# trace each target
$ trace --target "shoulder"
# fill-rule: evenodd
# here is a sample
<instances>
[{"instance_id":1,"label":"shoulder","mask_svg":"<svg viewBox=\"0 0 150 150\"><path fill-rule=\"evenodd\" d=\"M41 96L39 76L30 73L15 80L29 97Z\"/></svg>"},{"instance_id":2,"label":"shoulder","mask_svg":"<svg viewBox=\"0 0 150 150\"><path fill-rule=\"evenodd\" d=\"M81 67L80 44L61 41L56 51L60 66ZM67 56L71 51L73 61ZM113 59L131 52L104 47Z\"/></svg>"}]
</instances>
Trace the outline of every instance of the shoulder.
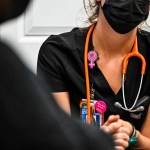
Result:
<instances>
[{"instance_id":1,"label":"shoulder","mask_svg":"<svg viewBox=\"0 0 150 150\"><path fill-rule=\"evenodd\" d=\"M39 51L39 57L43 57L44 56L49 58L57 56L58 57L65 57L69 54L70 55L74 54L72 53L78 50L83 49L85 42L86 34L88 30L85 28L84 30L80 28L73 28L71 31L63 33L56 35L50 35L42 44Z\"/></svg>"},{"instance_id":2,"label":"shoulder","mask_svg":"<svg viewBox=\"0 0 150 150\"><path fill-rule=\"evenodd\" d=\"M140 53L146 57L147 55L149 58L150 54L150 48L149 50L150 46L150 32L144 30L140 30L138 34L138 44Z\"/></svg>"},{"instance_id":3,"label":"shoulder","mask_svg":"<svg viewBox=\"0 0 150 150\"><path fill-rule=\"evenodd\" d=\"M1 48L0 53L0 57L2 57L4 59L8 58L3 56L8 56L13 55L12 51L8 45L3 42L0 41L0 50Z\"/></svg>"},{"instance_id":4,"label":"shoulder","mask_svg":"<svg viewBox=\"0 0 150 150\"><path fill-rule=\"evenodd\" d=\"M144 40L147 44L150 44L150 32L149 32L145 30L140 30L139 33L139 38Z\"/></svg>"},{"instance_id":5,"label":"shoulder","mask_svg":"<svg viewBox=\"0 0 150 150\"><path fill-rule=\"evenodd\" d=\"M147 64L149 64L150 62L150 32L143 30L141 30L138 35L138 49L141 54L142 54L145 59ZM150 69L149 65L147 65L149 67L146 67Z\"/></svg>"},{"instance_id":6,"label":"shoulder","mask_svg":"<svg viewBox=\"0 0 150 150\"><path fill-rule=\"evenodd\" d=\"M85 38L86 36L85 32L82 32L81 29L77 28L75 28L70 31L71 32L67 32L57 35L52 35L47 38L43 43L40 48L38 55L38 66L42 66L49 68L50 66L56 69L55 65L56 66L63 66L64 63L65 68L69 61L73 61L74 60L79 59L79 50L82 50L83 52L83 47L85 42Z\"/></svg>"},{"instance_id":7,"label":"shoulder","mask_svg":"<svg viewBox=\"0 0 150 150\"><path fill-rule=\"evenodd\" d=\"M79 41L84 38L84 34L81 30L80 28L73 28L71 31L56 35L52 35L47 38L43 43L40 49L40 51L53 51L55 49L63 51L72 51L76 50L78 44L78 40Z\"/></svg>"},{"instance_id":8,"label":"shoulder","mask_svg":"<svg viewBox=\"0 0 150 150\"><path fill-rule=\"evenodd\" d=\"M14 48L13 50L13 46L4 42L0 42L0 66L3 66L4 69L7 70L6 64L8 66L15 66L10 68L12 69L15 67L20 66L25 66L19 56L16 54Z\"/></svg>"}]
</instances>

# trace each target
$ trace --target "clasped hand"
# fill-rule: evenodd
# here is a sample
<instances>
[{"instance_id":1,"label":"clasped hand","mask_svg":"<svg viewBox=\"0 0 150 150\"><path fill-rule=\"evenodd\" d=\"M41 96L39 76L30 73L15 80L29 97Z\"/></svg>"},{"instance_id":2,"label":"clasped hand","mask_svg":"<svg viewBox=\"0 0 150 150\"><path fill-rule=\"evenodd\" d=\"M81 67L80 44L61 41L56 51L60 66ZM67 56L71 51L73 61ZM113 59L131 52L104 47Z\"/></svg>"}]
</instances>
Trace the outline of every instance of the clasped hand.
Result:
<instances>
[{"instance_id":1,"label":"clasped hand","mask_svg":"<svg viewBox=\"0 0 150 150\"><path fill-rule=\"evenodd\" d=\"M130 136L132 133L133 129L132 125L128 122L121 119L120 119L119 115L111 115L108 119L102 126L101 128L106 132L112 135L113 139L114 139L115 147L116 150L122 150L126 149L129 145L129 142Z\"/></svg>"}]
</instances>

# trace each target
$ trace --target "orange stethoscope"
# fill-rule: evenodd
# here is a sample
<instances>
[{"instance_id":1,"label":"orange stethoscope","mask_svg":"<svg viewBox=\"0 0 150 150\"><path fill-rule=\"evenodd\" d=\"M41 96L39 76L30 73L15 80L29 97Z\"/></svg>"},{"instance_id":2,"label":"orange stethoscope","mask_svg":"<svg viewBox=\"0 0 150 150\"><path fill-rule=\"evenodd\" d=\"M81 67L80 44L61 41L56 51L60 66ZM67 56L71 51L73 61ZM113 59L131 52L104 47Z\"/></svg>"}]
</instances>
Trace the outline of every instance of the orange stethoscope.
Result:
<instances>
[{"instance_id":1,"label":"orange stethoscope","mask_svg":"<svg viewBox=\"0 0 150 150\"><path fill-rule=\"evenodd\" d=\"M131 112L135 112L135 110L132 110L134 107L137 101L141 90L143 79L144 73L145 75L146 63L145 58L138 52L138 48L137 39L136 37L132 51L125 57L122 63L122 88L123 98L124 106L123 108L121 104L117 102L120 107L121 108L127 111ZM137 57L142 61L141 78L140 84L136 98L134 103L131 108L127 108L125 98L124 86L126 71L127 71L128 61L131 57ZM84 64L85 74L86 90L87 106L87 123L89 124L91 123L90 119L91 121L90 102L90 86L89 79L88 62L88 49L90 37L93 30L94 30L95 24L93 24L90 28L87 34L85 43L84 56Z\"/></svg>"}]
</instances>

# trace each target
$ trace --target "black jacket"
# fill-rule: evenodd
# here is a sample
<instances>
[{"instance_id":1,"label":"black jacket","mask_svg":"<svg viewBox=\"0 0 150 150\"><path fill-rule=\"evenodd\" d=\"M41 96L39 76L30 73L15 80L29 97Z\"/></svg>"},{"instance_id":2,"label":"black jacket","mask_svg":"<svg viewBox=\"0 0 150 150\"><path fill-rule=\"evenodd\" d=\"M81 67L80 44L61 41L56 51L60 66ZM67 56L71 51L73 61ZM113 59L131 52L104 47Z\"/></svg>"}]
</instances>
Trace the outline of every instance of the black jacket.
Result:
<instances>
[{"instance_id":1,"label":"black jacket","mask_svg":"<svg viewBox=\"0 0 150 150\"><path fill-rule=\"evenodd\" d=\"M58 107L50 93L45 86L41 83L42 79L37 79L34 74L29 71L13 52L8 46L0 42L0 140L0 150L4 149L7 150L11 149L20 150L47 150L54 149L75 150L113 150L113 140L99 129L92 126L81 123L79 120L73 120Z\"/></svg>"}]
</instances>

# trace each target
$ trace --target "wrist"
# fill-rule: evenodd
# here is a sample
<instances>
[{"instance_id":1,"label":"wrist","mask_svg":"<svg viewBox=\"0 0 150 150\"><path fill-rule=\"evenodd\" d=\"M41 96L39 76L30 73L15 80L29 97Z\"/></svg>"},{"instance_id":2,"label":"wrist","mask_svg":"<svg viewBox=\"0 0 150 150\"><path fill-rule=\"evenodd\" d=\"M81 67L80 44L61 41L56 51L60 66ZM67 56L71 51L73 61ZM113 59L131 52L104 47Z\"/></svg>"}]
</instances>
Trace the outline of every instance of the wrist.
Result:
<instances>
[{"instance_id":1,"label":"wrist","mask_svg":"<svg viewBox=\"0 0 150 150\"><path fill-rule=\"evenodd\" d=\"M131 125L132 127L132 131L130 135L130 138L134 136L136 131L135 127L132 123Z\"/></svg>"},{"instance_id":2,"label":"wrist","mask_svg":"<svg viewBox=\"0 0 150 150\"><path fill-rule=\"evenodd\" d=\"M139 130L138 132L132 124L133 129L131 134L130 137L129 141L129 145L132 145L136 143L138 139Z\"/></svg>"},{"instance_id":3,"label":"wrist","mask_svg":"<svg viewBox=\"0 0 150 150\"><path fill-rule=\"evenodd\" d=\"M130 124L129 130L130 128L130 132L129 137L132 137L134 135L135 129L134 125L132 123L128 123Z\"/></svg>"}]
</instances>

